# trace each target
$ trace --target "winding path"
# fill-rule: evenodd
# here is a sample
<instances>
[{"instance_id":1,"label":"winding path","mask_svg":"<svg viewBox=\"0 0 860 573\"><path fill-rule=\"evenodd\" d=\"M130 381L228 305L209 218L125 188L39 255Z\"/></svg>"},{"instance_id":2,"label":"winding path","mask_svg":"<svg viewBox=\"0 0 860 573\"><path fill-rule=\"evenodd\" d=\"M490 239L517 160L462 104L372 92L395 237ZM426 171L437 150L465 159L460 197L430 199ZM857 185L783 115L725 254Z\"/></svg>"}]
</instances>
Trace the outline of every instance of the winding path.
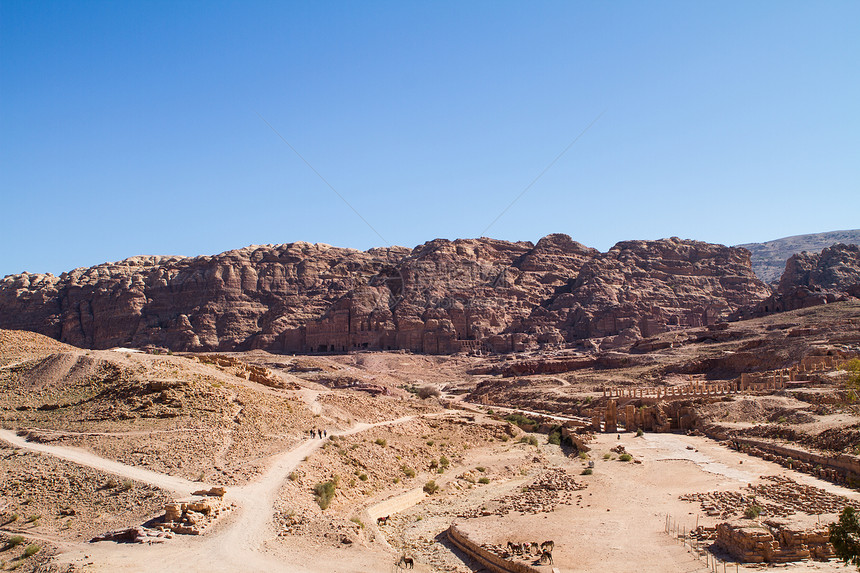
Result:
<instances>
[{"instance_id":1,"label":"winding path","mask_svg":"<svg viewBox=\"0 0 860 573\"><path fill-rule=\"evenodd\" d=\"M275 502L280 489L289 474L307 457L323 445L325 439L310 437L291 449L275 456L265 474L255 482L228 489L227 500L236 505L236 512L226 518L227 522L201 538L177 537L170 543L158 546L142 546L105 543L80 547L69 551L66 559L81 562L87 554L86 561L94 564L86 570L112 570L135 571L171 570L219 572L284 571L296 572L320 570L318 566L308 570L300 569L294 564L287 564L265 551L264 543L275 535L272 529ZM210 485L115 462L78 448L29 442L9 430L0 430L0 438L13 446L61 458L75 463L151 484L184 496ZM347 430L328 435L350 435L377 427L402 423L414 419L417 414L377 423L359 423ZM420 416L433 416L441 413L429 413Z\"/></svg>"}]
</instances>

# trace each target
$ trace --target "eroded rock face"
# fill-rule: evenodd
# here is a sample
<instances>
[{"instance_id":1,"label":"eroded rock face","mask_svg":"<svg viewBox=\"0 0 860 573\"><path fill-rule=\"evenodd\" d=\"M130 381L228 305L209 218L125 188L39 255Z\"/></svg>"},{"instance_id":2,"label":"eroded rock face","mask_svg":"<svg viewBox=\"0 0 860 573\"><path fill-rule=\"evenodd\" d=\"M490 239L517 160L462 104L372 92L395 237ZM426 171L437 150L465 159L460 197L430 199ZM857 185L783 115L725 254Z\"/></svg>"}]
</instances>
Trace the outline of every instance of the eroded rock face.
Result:
<instances>
[{"instance_id":1,"label":"eroded rock face","mask_svg":"<svg viewBox=\"0 0 860 573\"><path fill-rule=\"evenodd\" d=\"M505 352L596 337L604 347L618 347L676 326L699 326L721 320L739 305L751 305L771 293L752 273L747 250L678 239L622 242L603 255L560 234L546 236L536 244L489 239L433 240L411 250L399 247L361 251L304 243L246 248L208 257L137 257L53 276L28 274L12 275L0 280L0 327L35 331L78 346L96 348L154 345L179 350L241 350L260 348L275 352L341 352L356 349L407 349L419 352L446 353L479 348Z\"/></svg>"},{"instance_id":2,"label":"eroded rock face","mask_svg":"<svg viewBox=\"0 0 860 573\"><path fill-rule=\"evenodd\" d=\"M770 289L752 274L748 252L744 249L673 238L654 241L629 241L618 243L608 252L595 257L583 266L577 278L566 291L553 296L547 308L558 316L560 328L572 339L612 337L602 343L604 349L629 345L641 338L663 332L672 327L704 326L727 319L735 309L768 296Z\"/></svg>"},{"instance_id":3,"label":"eroded rock face","mask_svg":"<svg viewBox=\"0 0 860 573\"><path fill-rule=\"evenodd\" d=\"M843 300L850 296L860 297L860 246L856 245L836 244L823 249L820 254L804 252L793 255L787 262L776 293L759 303L750 313L760 315L776 312L795 310Z\"/></svg>"}]
</instances>

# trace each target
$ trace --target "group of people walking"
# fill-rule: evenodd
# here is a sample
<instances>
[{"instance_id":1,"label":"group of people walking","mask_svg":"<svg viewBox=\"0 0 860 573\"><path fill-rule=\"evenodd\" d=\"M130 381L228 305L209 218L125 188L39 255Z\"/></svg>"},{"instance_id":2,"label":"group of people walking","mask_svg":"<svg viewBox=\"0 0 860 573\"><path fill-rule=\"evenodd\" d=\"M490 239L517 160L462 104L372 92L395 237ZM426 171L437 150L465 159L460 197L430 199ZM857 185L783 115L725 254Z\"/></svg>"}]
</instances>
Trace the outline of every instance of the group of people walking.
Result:
<instances>
[{"instance_id":1,"label":"group of people walking","mask_svg":"<svg viewBox=\"0 0 860 573\"><path fill-rule=\"evenodd\" d=\"M310 436L312 439L316 437L321 438L325 438L327 435L327 431L324 429L318 429L314 428L309 431L310 432Z\"/></svg>"}]
</instances>

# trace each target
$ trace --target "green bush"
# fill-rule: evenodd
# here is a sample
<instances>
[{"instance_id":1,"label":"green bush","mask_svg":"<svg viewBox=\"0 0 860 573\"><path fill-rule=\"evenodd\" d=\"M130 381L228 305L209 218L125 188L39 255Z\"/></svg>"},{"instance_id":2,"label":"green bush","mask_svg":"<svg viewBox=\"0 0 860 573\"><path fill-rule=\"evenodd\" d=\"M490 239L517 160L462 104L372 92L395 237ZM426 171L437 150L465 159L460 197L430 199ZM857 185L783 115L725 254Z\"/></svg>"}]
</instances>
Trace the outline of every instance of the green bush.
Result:
<instances>
[{"instance_id":1,"label":"green bush","mask_svg":"<svg viewBox=\"0 0 860 573\"><path fill-rule=\"evenodd\" d=\"M603 459L605 460L609 460L612 456L610 453L606 453L603 455Z\"/></svg>"},{"instance_id":2,"label":"green bush","mask_svg":"<svg viewBox=\"0 0 860 573\"><path fill-rule=\"evenodd\" d=\"M430 495L434 494L440 489L434 480L430 480L423 486L423 491Z\"/></svg>"},{"instance_id":3,"label":"green bush","mask_svg":"<svg viewBox=\"0 0 860 573\"><path fill-rule=\"evenodd\" d=\"M638 429L637 430L636 435L637 437L641 437L644 435L644 431L640 428Z\"/></svg>"},{"instance_id":4,"label":"green bush","mask_svg":"<svg viewBox=\"0 0 860 573\"><path fill-rule=\"evenodd\" d=\"M476 470L482 473L486 471L486 468L483 466L478 466L477 465Z\"/></svg>"},{"instance_id":5,"label":"green bush","mask_svg":"<svg viewBox=\"0 0 860 573\"><path fill-rule=\"evenodd\" d=\"M561 436L560 432L552 432L548 435L547 442L548 444L557 445L561 445Z\"/></svg>"},{"instance_id":6,"label":"green bush","mask_svg":"<svg viewBox=\"0 0 860 573\"><path fill-rule=\"evenodd\" d=\"M444 455L440 457L439 462L440 467L445 468L449 467L450 463L450 462L447 457L446 458Z\"/></svg>"},{"instance_id":7,"label":"green bush","mask_svg":"<svg viewBox=\"0 0 860 573\"><path fill-rule=\"evenodd\" d=\"M755 519L761 514L762 510L761 506L755 505L751 505L746 508L744 512L744 516L749 519Z\"/></svg>"},{"instance_id":8,"label":"green bush","mask_svg":"<svg viewBox=\"0 0 860 573\"><path fill-rule=\"evenodd\" d=\"M536 425L535 420L529 418L521 414L517 413L507 415L504 419L509 422L518 426L532 426Z\"/></svg>"},{"instance_id":9,"label":"green bush","mask_svg":"<svg viewBox=\"0 0 860 573\"><path fill-rule=\"evenodd\" d=\"M32 556L36 554L41 548L40 546L33 544L27 546L24 552L24 557L27 558Z\"/></svg>"},{"instance_id":10,"label":"green bush","mask_svg":"<svg viewBox=\"0 0 860 573\"><path fill-rule=\"evenodd\" d=\"M588 460L590 457L587 452L582 451L584 452L578 452L578 458L581 460Z\"/></svg>"},{"instance_id":11,"label":"green bush","mask_svg":"<svg viewBox=\"0 0 860 573\"><path fill-rule=\"evenodd\" d=\"M406 476L410 478L414 478L416 474L415 470L409 467L404 464L404 465L401 466L401 469Z\"/></svg>"},{"instance_id":12,"label":"green bush","mask_svg":"<svg viewBox=\"0 0 860 573\"><path fill-rule=\"evenodd\" d=\"M591 468L586 468L580 473L583 475L592 475L593 471Z\"/></svg>"},{"instance_id":13,"label":"green bush","mask_svg":"<svg viewBox=\"0 0 860 573\"><path fill-rule=\"evenodd\" d=\"M482 478L479 478L478 482L482 484L488 484L490 483L490 479L488 477L484 476L480 477Z\"/></svg>"},{"instance_id":14,"label":"green bush","mask_svg":"<svg viewBox=\"0 0 860 573\"><path fill-rule=\"evenodd\" d=\"M633 459L631 454L627 453L624 453L619 456L619 460L626 462L630 461Z\"/></svg>"},{"instance_id":15,"label":"green bush","mask_svg":"<svg viewBox=\"0 0 860 573\"><path fill-rule=\"evenodd\" d=\"M7 547L12 548L16 547L24 542L24 537L20 535L12 535L7 542Z\"/></svg>"},{"instance_id":16,"label":"green bush","mask_svg":"<svg viewBox=\"0 0 860 573\"><path fill-rule=\"evenodd\" d=\"M349 520L354 523L355 523L360 526L360 528L364 529L365 528L365 524L357 517L353 517Z\"/></svg>"},{"instance_id":17,"label":"green bush","mask_svg":"<svg viewBox=\"0 0 860 573\"><path fill-rule=\"evenodd\" d=\"M368 478L367 474L362 473L357 477L362 481L367 481L368 479Z\"/></svg>"},{"instance_id":18,"label":"green bush","mask_svg":"<svg viewBox=\"0 0 860 573\"><path fill-rule=\"evenodd\" d=\"M334 497L337 486L337 480L333 479L325 482L321 482L314 486L315 499L320 508L324 510L328 508L331 502Z\"/></svg>"},{"instance_id":19,"label":"green bush","mask_svg":"<svg viewBox=\"0 0 860 573\"><path fill-rule=\"evenodd\" d=\"M375 441L376 444L382 446L380 447L385 447L387 446L387 442L386 440L381 438L377 438Z\"/></svg>"}]
</instances>

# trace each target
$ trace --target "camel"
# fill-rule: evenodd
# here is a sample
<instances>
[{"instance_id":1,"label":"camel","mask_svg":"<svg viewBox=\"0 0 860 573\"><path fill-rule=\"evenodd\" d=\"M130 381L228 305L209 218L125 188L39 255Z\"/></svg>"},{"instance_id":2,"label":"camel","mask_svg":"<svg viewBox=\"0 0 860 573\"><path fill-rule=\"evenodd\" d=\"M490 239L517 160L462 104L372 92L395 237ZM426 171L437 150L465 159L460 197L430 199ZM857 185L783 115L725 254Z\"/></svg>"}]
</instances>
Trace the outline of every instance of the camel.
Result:
<instances>
[{"instance_id":1,"label":"camel","mask_svg":"<svg viewBox=\"0 0 860 573\"><path fill-rule=\"evenodd\" d=\"M386 525L390 517L390 515L386 516L377 518L377 525L381 526L382 525Z\"/></svg>"},{"instance_id":2,"label":"camel","mask_svg":"<svg viewBox=\"0 0 860 573\"><path fill-rule=\"evenodd\" d=\"M412 569L414 568L414 561L412 557L408 557L404 555L402 555L397 563L398 567Z\"/></svg>"},{"instance_id":3,"label":"camel","mask_svg":"<svg viewBox=\"0 0 860 573\"><path fill-rule=\"evenodd\" d=\"M550 564L554 564L552 555L551 551L548 551L544 550L540 557L540 561L543 565L544 564L548 562Z\"/></svg>"}]
</instances>

